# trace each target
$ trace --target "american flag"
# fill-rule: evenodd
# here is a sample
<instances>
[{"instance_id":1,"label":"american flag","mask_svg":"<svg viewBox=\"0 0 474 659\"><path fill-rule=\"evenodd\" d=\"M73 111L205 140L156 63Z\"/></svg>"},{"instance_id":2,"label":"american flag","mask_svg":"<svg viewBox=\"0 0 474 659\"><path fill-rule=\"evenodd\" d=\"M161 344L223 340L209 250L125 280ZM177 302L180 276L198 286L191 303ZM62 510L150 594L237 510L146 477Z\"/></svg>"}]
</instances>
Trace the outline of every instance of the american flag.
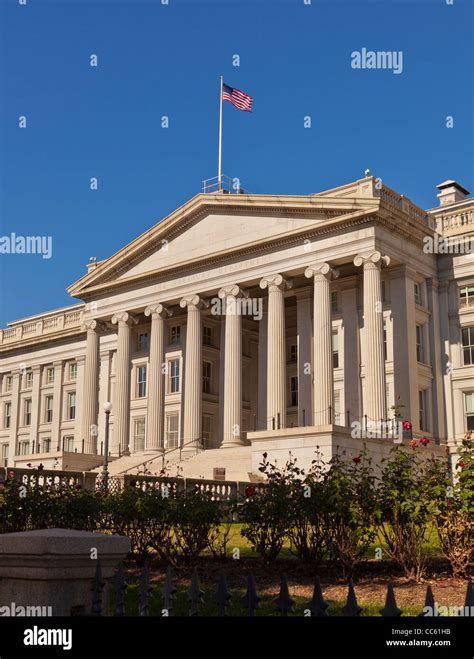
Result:
<instances>
[{"instance_id":1,"label":"american flag","mask_svg":"<svg viewBox=\"0 0 474 659\"><path fill-rule=\"evenodd\" d=\"M223 83L223 89L222 96L223 100L226 100L233 104L234 106L243 111L251 112L252 104L253 100L252 97L245 93L240 90L231 87Z\"/></svg>"}]
</instances>

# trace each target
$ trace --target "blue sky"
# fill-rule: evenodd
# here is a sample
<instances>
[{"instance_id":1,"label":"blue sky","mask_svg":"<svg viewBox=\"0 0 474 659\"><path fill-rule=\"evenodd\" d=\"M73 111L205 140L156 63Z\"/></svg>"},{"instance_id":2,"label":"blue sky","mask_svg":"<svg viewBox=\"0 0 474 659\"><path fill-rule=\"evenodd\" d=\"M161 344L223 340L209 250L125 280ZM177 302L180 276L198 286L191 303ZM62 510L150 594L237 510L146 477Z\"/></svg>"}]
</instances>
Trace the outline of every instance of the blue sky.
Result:
<instances>
[{"instance_id":1,"label":"blue sky","mask_svg":"<svg viewBox=\"0 0 474 659\"><path fill-rule=\"evenodd\" d=\"M244 187L254 193L308 194L361 178L367 167L387 184L426 208L437 204L435 185L450 177L473 189L473 0L411 0L313 0L310 6L302 0L170 0L167 6L160 0L28 0L24 7L15 0L0 0L0 235L52 236L54 256L47 260L38 255L0 255L0 323L74 302L64 289L83 274L89 257L106 258L200 191L201 180L217 174L218 102L219 76L255 97L251 115L224 103L224 173L241 178ZM350 53L364 49L403 52L403 72L398 75L389 70L353 70ZM18 116L27 116L27 128L18 128ZM90 190L89 178L98 177L98 190ZM90 67L90 54L98 55L98 67ZM161 116L169 116L169 129L161 128ZM454 117L454 128L446 128L447 115ZM311 116L312 128L304 128L304 116ZM237 53L241 66L232 66Z\"/></svg>"}]
</instances>

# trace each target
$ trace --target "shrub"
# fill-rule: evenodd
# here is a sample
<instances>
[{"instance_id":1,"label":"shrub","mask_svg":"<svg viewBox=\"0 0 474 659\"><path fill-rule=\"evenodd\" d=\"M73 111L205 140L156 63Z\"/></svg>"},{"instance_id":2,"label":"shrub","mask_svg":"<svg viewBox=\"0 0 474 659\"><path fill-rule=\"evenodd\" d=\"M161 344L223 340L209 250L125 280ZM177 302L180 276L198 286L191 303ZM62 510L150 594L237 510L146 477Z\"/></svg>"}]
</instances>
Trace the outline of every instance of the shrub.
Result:
<instances>
[{"instance_id":1,"label":"shrub","mask_svg":"<svg viewBox=\"0 0 474 659\"><path fill-rule=\"evenodd\" d=\"M406 577L418 581L422 579L426 570L427 554L424 546L436 506L435 495L440 482L444 482L445 464L432 459L418 459L414 439L411 452L398 445L392 448L389 456L385 462L377 493L377 507L375 513L375 518L378 524L378 532L380 539L385 541L389 555L402 569Z\"/></svg>"},{"instance_id":2,"label":"shrub","mask_svg":"<svg viewBox=\"0 0 474 659\"><path fill-rule=\"evenodd\" d=\"M454 483L450 475L446 474L443 482L440 478L435 492L436 506L434 518L441 549L451 566L454 576L459 577L468 577L469 563L473 560L474 552L474 460L473 452L474 443L469 434L463 440L459 458L455 466Z\"/></svg>"}]
</instances>

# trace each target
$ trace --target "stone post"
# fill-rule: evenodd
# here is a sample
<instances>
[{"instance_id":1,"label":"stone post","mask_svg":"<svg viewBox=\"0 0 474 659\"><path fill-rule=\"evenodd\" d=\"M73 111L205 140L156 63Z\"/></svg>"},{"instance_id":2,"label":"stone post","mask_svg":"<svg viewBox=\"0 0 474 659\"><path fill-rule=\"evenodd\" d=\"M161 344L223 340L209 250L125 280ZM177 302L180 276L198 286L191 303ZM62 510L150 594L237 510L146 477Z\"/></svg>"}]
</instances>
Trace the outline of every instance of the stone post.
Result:
<instances>
[{"instance_id":1,"label":"stone post","mask_svg":"<svg viewBox=\"0 0 474 659\"><path fill-rule=\"evenodd\" d=\"M114 315L111 322L118 325L118 336L116 366L115 393L113 409L114 419L114 451L116 452L120 449L121 454L129 454L130 418L130 390L131 386L130 377L131 366L130 357L131 326L138 323L136 318L127 312L122 312Z\"/></svg>"},{"instance_id":2,"label":"stone post","mask_svg":"<svg viewBox=\"0 0 474 659\"><path fill-rule=\"evenodd\" d=\"M315 426L323 426L334 423L333 365L332 360L332 332L330 280L339 276L339 272L335 270L327 263L323 263L308 267L305 271L305 277L314 279L313 310L313 376L314 380L313 417Z\"/></svg>"},{"instance_id":3,"label":"stone post","mask_svg":"<svg viewBox=\"0 0 474 659\"><path fill-rule=\"evenodd\" d=\"M163 449L164 415L164 331L165 318L173 314L161 304L145 308L145 315L151 317L150 353L149 358L147 396L147 413L146 436L145 452L152 452Z\"/></svg>"},{"instance_id":4,"label":"stone post","mask_svg":"<svg viewBox=\"0 0 474 659\"><path fill-rule=\"evenodd\" d=\"M364 323L365 355L365 379L364 410L370 424L379 423L387 418L385 369L383 338L383 306L381 284L381 268L390 265L390 258L377 251L368 253L354 257L354 265L358 267L363 266Z\"/></svg>"},{"instance_id":5,"label":"stone post","mask_svg":"<svg viewBox=\"0 0 474 659\"><path fill-rule=\"evenodd\" d=\"M286 428L286 413L287 409L286 394L287 383L286 378L286 351L284 290L292 287L292 281L284 279L281 274L265 276L260 282L261 289L268 288L267 352L267 429L278 428L278 422L281 428Z\"/></svg>"}]
</instances>

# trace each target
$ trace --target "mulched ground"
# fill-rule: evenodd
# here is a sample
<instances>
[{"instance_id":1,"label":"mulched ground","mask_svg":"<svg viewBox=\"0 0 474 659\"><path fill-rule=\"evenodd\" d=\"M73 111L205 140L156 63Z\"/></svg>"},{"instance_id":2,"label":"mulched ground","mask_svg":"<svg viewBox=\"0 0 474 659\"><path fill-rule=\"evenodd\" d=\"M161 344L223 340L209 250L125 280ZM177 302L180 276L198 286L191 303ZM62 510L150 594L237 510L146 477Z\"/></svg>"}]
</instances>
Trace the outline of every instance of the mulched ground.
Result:
<instances>
[{"instance_id":1,"label":"mulched ground","mask_svg":"<svg viewBox=\"0 0 474 659\"><path fill-rule=\"evenodd\" d=\"M373 561L363 561L354 579L357 598L360 605L384 603L388 581L394 583L397 605L401 608L408 606L418 606L423 607L428 583L432 587L435 599L440 606L464 606L467 581L450 576L447 564L440 560L432 563L423 583L415 583L404 578L394 564L388 561ZM294 559L279 558L274 564L265 566L259 558L242 558L238 560L218 561L201 557L197 565L201 586L215 588L221 569L225 572L229 589L246 589L246 577L249 572L253 573L259 595L271 594L276 596L280 587L280 574L286 575L291 596L299 596L310 599L312 595L315 573ZM347 581L342 579L341 575L322 566L318 572L320 577L324 596L327 601L344 602L347 596ZM184 566L173 569L174 582L178 585L189 586L193 568ZM163 581L166 565L158 560L151 564L151 581L156 584ZM126 565L129 576L138 578L141 572L132 562Z\"/></svg>"}]
</instances>

